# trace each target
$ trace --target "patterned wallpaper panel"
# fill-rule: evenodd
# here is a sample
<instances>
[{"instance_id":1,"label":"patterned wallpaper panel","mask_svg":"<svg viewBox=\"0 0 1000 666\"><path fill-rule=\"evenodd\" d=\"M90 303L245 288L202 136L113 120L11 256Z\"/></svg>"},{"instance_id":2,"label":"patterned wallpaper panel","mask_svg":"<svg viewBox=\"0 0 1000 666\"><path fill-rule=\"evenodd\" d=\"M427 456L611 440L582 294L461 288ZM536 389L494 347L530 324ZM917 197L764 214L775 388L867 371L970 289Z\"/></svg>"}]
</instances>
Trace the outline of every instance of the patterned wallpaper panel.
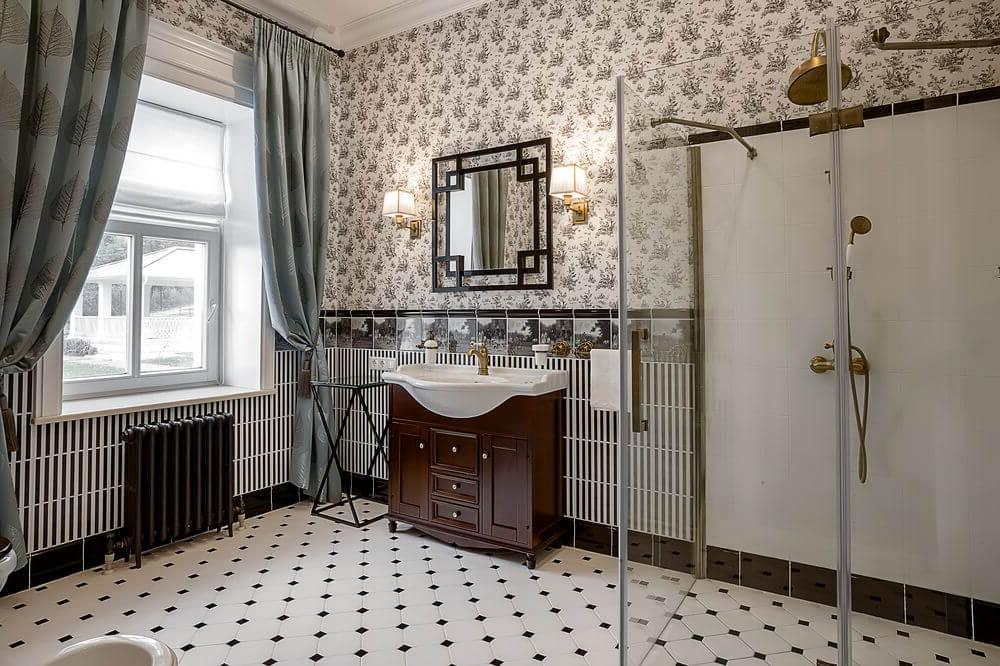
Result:
<instances>
[{"instance_id":1,"label":"patterned wallpaper panel","mask_svg":"<svg viewBox=\"0 0 1000 666\"><path fill-rule=\"evenodd\" d=\"M878 104L1000 84L997 50L882 52L870 47L870 31L885 24L895 39L982 37L1000 33L1000 0L875 0L764 0L747 4L735 0L497 0L353 50L335 64L332 140L331 221L326 308L576 308L617 306L617 263L614 75L620 74L660 112L733 125L757 123L809 112L790 105L783 96L788 73L807 56L811 32L833 17L845 25L842 52L856 74L846 94L849 103ZM430 161L435 156L551 135L557 163L576 161L587 167L592 183L591 224L572 226L563 212L556 212L554 247L556 266L554 290L456 295L430 293L430 234L414 242L380 218L382 192L400 186L415 190L423 215L430 215ZM215 0L151 0L155 17L245 52L251 51L252 24L244 15ZM680 229L666 230L667 241L654 229L648 231L650 249L674 248L659 264L643 296L645 307L677 308L690 304L688 280L659 278L685 274L689 242Z\"/></svg>"}]
</instances>

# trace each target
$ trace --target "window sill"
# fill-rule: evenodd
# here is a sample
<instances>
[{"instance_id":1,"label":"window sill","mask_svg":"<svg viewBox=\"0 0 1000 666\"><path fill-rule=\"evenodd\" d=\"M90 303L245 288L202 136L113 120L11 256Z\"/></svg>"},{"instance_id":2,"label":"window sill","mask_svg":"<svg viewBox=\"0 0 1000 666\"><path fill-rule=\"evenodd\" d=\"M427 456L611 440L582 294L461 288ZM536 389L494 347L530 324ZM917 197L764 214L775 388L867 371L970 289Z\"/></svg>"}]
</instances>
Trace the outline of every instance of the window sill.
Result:
<instances>
[{"instance_id":1,"label":"window sill","mask_svg":"<svg viewBox=\"0 0 1000 666\"><path fill-rule=\"evenodd\" d=\"M249 389L245 387L225 386L208 386L203 387L172 390L63 401L62 414L51 416L33 418L33 423L37 425L88 418L189 405L220 400L230 400L275 394L274 390Z\"/></svg>"}]
</instances>

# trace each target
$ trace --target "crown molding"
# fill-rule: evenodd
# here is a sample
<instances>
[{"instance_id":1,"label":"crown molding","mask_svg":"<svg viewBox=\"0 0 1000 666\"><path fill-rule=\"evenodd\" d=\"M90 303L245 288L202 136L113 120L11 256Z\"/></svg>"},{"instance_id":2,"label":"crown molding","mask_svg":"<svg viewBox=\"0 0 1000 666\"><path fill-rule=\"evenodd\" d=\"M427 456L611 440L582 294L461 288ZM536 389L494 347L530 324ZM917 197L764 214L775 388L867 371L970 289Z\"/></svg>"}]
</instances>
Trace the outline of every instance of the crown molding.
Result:
<instances>
[{"instance_id":1,"label":"crown molding","mask_svg":"<svg viewBox=\"0 0 1000 666\"><path fill-rule=\"evenodd\" d=\"M461 12L470 8L483 4L489 0L404 0L385 9L338 27L335 32L339 38L339 47L348 50L356 48L427 23L440 18Z\"/></svg>"},{"instance_id":2,"label":"crown molding","mask_svg":"<svg viewBox=\"0 0 1000 666\"><path fill-rule=\"evenodd\" d=\"M293 29L301 33L314 38L317 31L322 31L326 34L331 34L335 32L334 28L325 25L317 18L307 13L299 11L273 0L234 0L239 4L258 12L277 22Z\"/></svg>"}]
</instances>

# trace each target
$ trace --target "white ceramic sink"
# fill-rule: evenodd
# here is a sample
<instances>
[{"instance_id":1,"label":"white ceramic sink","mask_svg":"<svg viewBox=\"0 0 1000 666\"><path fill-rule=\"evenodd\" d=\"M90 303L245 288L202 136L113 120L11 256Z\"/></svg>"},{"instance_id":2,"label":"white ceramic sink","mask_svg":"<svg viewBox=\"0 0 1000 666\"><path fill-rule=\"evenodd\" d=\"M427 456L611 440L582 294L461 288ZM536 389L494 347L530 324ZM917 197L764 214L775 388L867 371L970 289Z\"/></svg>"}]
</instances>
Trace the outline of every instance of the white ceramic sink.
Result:
<instances>
[{"instance_id":1,"label":"white ceramic sink","mask_svg":"<svg viewBox=\"0 0 1000 666\"><path fill-rule=\"evenodd\" d=\"M440 415L456 418L471 418L487 413L514 396L537 396L567 388L568 384L568 372L545 369L491 368L487 376L479 376L477 366L411 364L401 366L394 371L384 372L382 376L385 382L402 386L424 407Z\"/></svg>"}]
</instances>

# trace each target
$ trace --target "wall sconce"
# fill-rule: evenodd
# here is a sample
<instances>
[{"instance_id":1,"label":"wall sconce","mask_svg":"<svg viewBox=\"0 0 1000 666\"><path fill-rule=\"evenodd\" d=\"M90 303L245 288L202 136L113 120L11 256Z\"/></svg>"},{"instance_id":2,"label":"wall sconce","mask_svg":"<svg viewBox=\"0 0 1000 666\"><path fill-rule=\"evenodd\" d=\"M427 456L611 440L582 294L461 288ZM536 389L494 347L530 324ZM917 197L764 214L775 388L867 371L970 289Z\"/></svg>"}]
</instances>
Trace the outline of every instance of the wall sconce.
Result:
<instances>
[{"instance_id":1,"label":"wall sconce","mask_svg":"<svg viewBox=\"0 0 1000 666\"><path fill-rule=\"evenodd\" d=\"M584 224L588 222L589 210L588 200L589 188L586 172L579 166L574 164L555 167L552 171L549 192L551 196L562 199L564 206L571 211L572 224Z\"/></svg>"},{"instance_id":2,"label":"wall sconce","mask_svg":"<svg viewBox=\"0 0 1000 666\"><path fill-rule=\"evenodd\" d=\"M395 222L397 228L409 228L411 239L420 238L422 221L417 214L415 196L412 192L400 189L387 191L384 196L382 215L386 218L392 218Z\"/></svg>"}]
</instances>

